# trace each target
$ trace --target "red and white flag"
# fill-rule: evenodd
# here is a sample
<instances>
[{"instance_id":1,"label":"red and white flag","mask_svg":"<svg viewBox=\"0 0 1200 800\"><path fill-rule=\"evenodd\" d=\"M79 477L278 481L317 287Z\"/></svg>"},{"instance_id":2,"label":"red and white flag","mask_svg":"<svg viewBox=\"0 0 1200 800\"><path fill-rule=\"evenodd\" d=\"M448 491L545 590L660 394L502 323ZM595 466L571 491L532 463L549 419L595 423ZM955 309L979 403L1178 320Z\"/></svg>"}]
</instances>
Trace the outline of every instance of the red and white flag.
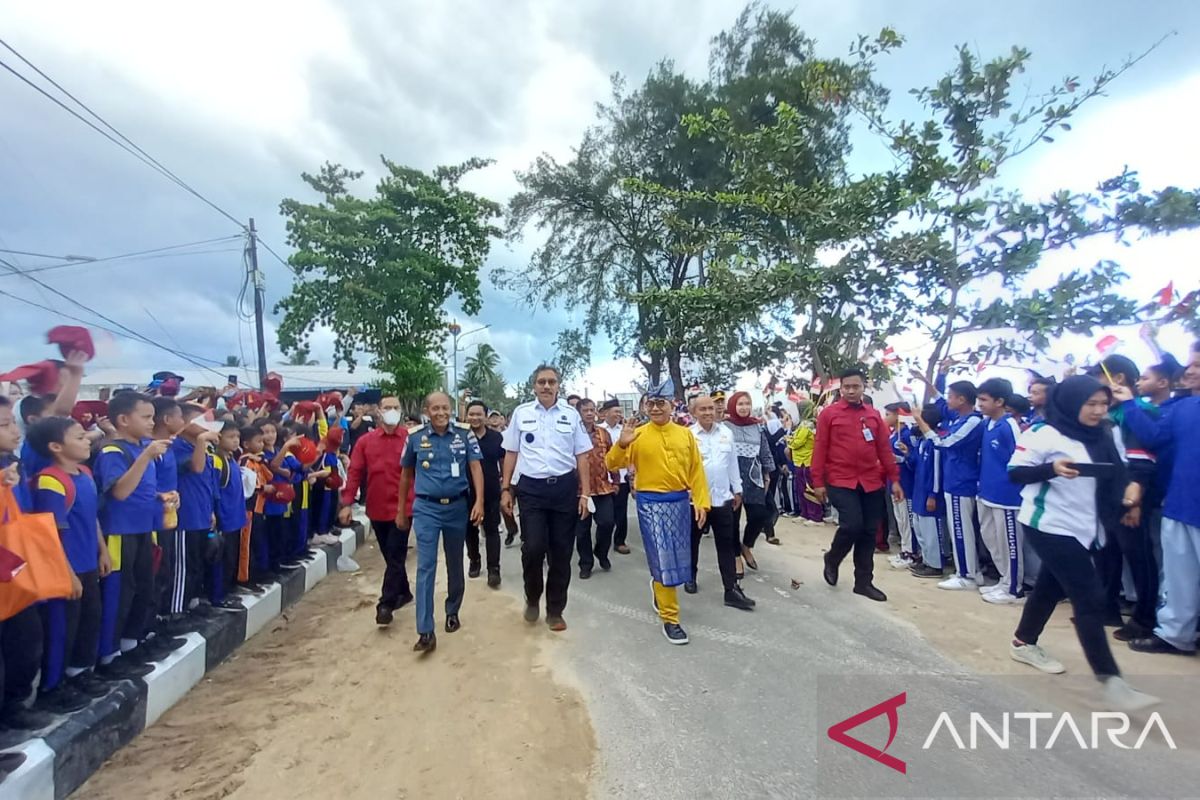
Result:
<instances>
[{"instance_id":1,"label":"red and white flag","mask_svg":"<svg viewBox=\"0 0 1200 800\"><path fill-rule=\"evenodd\" d=\"M1107 356L1114 352L1121 344L1121 340L1115 335L1110 334L1101 338L1096 344L1096 348L1102 358Z\"/></svg>"},{"instance_id":2,"label":"red and white flag","mask_svg":"<svg viewBox=\"0 0 1200 800\"><path fill-rule=\"evenodd\" d=\"M884 365L891 366L899 364L900 360L893 347L888 346L883 350L882 362Z\"/></svg>"},{"instance_id":3,"label":"red and white flag","mask_svg":"<svg viewBox=\"0 0 1200 800\"><path fill-rule=\"evenodd\" d=\"M1171 281L1162 289L1157 294L1157 303L1161 306L1166 307L1171 305L1175 296L1173 281Z\"/></svg>"}]
</instances>

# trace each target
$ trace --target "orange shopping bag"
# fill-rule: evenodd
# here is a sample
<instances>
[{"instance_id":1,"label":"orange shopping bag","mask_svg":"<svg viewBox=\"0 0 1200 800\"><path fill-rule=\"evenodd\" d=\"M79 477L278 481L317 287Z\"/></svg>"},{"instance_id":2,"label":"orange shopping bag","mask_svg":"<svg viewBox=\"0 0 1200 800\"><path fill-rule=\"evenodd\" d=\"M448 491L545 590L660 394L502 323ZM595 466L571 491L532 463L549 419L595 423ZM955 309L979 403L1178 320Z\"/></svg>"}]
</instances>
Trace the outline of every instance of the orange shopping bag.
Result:
<instances>
[{"instance_id":1,"label":"orange shopping bag","mask_svg":"<svg viewBox=\"0 0 1200 800\"><path fill-rule=\"evenodd\" d=\"M0 547L10 551L26 561L25 568L16 573L10 581L0 583L0 620L8 619L35 602L49 599L70 597L72 587L72 572L63 549L53 514L25 514L21 512L11 488L4 485L0 490Z\"/></svg>"}]
</instances>

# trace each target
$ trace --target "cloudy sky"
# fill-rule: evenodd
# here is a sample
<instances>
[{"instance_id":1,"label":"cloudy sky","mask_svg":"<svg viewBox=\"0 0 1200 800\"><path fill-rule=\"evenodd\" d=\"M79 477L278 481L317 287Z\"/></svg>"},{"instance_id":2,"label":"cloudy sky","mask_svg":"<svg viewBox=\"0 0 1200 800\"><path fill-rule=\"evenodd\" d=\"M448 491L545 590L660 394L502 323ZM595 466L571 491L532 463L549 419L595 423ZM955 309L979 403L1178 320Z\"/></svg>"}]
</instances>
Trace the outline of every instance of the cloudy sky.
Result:
<instances>
[{"instance_id":1,"label":"cloudy sky","mask_svg":"<svg viewBox=\"0 0 1200 800\"><path fill-rule=\"evenodd\" d=\"M75 2L9 3L0 6L0 36L184 180L239 219L254 217L266 243L286 257L280 198L307 196L298 175L328 160L368 171L361 189L369 190L380 154L423 169L480 155L496 164L471 178L470 187L502 202L517 188L512 174L543 152L566 159L618 71L637 81L664 56L699 76L705 71L709 38L732 22L743 4L716 0L663 0L653 3L584 0L427 3L372 0L261 2L248 3ZM150 340L208 359L253 353L253 331L238 319L236 301L244 270L237 240L238 229L227 219L123 152L11 75L0 69L0 249L99 257L204 241L165 257L74 265L36 273L45 284ZM1035 195L1061 187L1084 189L1128 165L1141 171L1145 185L1200 185L1195 139L1200 113L1200 5L1189 0L1133 4L1111 0L978 4L849 0L838 2L780 2L828 55L841 55L854 35L892 24L908 39L903 51L886 62L885 82L898 92L933 82L952 61L954 44L966 41L986 57L1020 43L1035 53L1028 81L1037 89L1071 74L1087 76L1170 33L1178 32L1075 122L1074 132L1017 165L1011 185ZM462 343L466 357L478 342L489 341L501 352L505 374L514 381L549 354L556 333L574 322L566 312L530 311L485 280L483 311L463 327L492 326ZM1168 280L1195 283L1200 236L1188 235L1121 248L1099 242L1046 263L1041 277L1048 283L1059 271L1116 255L1133 271L1130 294L1147 297ZM0 275L0 367L48 357L43 331L63 321L12 296L92 321L98 317L26 278ZM104 336L97 364L125 367L189 366L181 359L143 342ZM629 369L600 341L586 383L592 393L628 391ZM289 289L288 271L264 250L269 306ZM497 243L488 266L524 264L533 242ZM1 254L28 271L64 263L33 256ZM330 337L315 340L314 357L329 364ZM11 53L0 48L0 60L29 74ZM269 362L281 358L268 326Z\"/></svg>"}]
</instances>

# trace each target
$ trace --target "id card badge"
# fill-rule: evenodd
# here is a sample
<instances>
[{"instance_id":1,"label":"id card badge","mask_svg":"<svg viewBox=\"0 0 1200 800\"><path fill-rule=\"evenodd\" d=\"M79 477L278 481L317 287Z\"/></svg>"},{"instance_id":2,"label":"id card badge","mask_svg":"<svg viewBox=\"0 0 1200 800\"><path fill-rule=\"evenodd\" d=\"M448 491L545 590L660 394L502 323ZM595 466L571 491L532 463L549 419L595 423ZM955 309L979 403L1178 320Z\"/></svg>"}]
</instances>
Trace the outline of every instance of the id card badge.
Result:
<instances>
[{"instance_id":1,"label":"id card badge","mask_svg":"<svg viewBox=\"0 0 1200 800\"><path fill-rule=\"evenodd\" d=\"M450 464L450 476L456 478L460 476L460 467L459 462L455 461Z\"/></svg>"},{"instance_id":2,"label":"id card badge","mask_svg":"<svg viewBox=\"0 0 1200 800\"><path fill-rule=\"evenodd\" d=\"M872 430L868 427L864 426L862 430L863 437L865 441L870 442L874 442L874 436Z\"/></svg>"}]
</instances>

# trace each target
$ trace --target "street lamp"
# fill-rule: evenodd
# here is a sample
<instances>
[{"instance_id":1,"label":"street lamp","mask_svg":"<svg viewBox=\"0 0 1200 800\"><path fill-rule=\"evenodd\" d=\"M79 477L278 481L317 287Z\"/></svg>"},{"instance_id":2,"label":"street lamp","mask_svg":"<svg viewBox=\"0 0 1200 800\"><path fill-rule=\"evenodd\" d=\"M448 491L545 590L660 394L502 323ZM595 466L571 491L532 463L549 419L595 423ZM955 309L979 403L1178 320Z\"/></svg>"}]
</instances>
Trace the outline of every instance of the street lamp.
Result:
<instances>
[{"instance_id":1,"label":"street lamp","mask_svg":"<svg viewBox=\"0 0 1200 800\"><path fill-rule=\"evenodd\" d=\"M459 351L458 344L459 339L490 328L490 324L462 333L462 328L457 322L453 322L447 327L452 336L453 364L453 393L455 413L456 419L458 416L459 397L458 390L458 378L457 374L458 366L458 355Z\"/></svg>"}]
</instances>

